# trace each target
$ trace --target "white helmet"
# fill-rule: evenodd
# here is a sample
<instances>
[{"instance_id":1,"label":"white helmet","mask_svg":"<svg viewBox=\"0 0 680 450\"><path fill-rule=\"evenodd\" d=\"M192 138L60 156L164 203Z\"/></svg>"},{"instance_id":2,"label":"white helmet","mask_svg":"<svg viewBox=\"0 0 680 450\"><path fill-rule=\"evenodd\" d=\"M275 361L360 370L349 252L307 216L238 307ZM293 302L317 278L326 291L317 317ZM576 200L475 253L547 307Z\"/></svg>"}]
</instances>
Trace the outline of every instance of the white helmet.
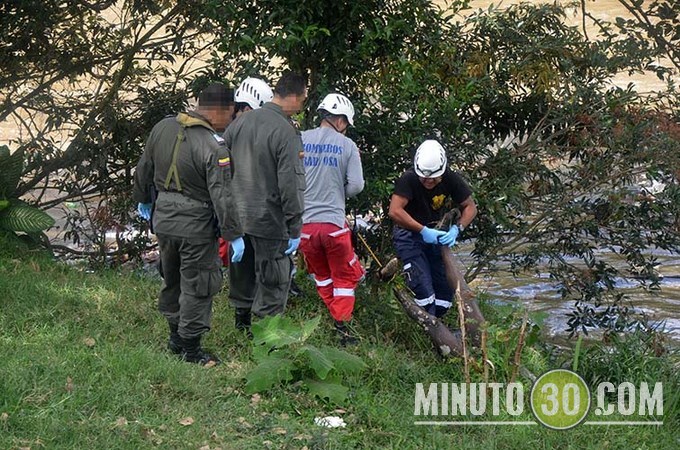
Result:
<instances>
[{"instance_id":1,"label":"white helmet","mask_svg":"<svg viewBox=\"0 0 680 450\"><path fill-rule=\"evenodd\" d=\"M350 100L345 95L334 93L332 93L327 95L319 105L316 111L324 110L333 115L345 115L349 124L353 126L353 119L355 112L354 108Z\"/></svg>"},{"instance_id":2,"label":"white helmet","mask_svg":"<svg viewBox=\"0 0 680 450\"><path fill-rule=\"evenodd\" d=\"M271 101L274 95L272 90L266 82L258 78L248 77L241 82L234 95L234 101L238 103L246 103L253 109L258 109L267 102Z\"/></svg>"},{"instance_id":3,"label":"white helmet","mask_svg":"<svg viewBox=\"0 0 680 450\"><path fill-rule=\"evenodd\" d=\"M435 178L441 176L445 171L447 163L447 158L444 148L435 140L425 140L417 149L414 160L414 168L417 175L426 178Z\"/></svg>"}]
</instances>

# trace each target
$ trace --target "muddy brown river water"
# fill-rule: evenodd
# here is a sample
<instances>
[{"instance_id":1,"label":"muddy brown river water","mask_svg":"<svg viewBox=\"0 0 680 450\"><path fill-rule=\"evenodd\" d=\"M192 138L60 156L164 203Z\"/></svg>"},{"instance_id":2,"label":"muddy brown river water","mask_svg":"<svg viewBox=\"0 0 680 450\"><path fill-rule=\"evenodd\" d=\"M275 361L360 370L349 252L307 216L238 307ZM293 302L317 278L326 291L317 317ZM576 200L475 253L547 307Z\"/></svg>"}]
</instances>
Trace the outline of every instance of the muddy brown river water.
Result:
<instances>
[{"instance_id":1,"label":"muddy brown river water","mask_svg":"<svg viewBox=\"0 0 680 450\"><path fill-rule=\"evenodd\" d=\"M470 284L474 290L487 294L493 304L505 304L523 307L532 312L542 312L545 318L542 324L543 332L549 340L559 343L565 343L567 339L567 315L571 310L574 302L570 300L563 300L558 291L558 286L551 280L547 271L536 275L528 274L517 276L502 271L481 277ZM630 307L635 313L644 315L648 320L648 324L664 331L670 343L675 346L680 346L680 254L674 254L663 251L650 250L658 259L659 265L657 269L662 277L659 291L649 292L641 288L639 283L636 279L620 278L616 280L616 286L628 297L624 304ZM461 259L465 265L472 263L469 254L472 245L466 244L461 247ZM615 254L601 252L600 256L608 262L617 265L618 258Z\"/></svg>"}]
</instances>

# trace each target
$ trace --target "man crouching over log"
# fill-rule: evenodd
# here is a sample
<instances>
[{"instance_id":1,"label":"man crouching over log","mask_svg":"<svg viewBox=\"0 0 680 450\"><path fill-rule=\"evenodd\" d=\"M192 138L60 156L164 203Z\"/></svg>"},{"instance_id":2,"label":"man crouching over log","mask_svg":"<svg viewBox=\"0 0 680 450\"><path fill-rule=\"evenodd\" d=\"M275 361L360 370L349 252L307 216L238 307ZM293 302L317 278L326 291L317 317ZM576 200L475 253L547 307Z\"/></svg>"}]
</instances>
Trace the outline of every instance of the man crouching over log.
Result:
<instances>
[{"instance_id":1,"label":"man crouching over log","mask_svg":"<svg viewBox=\"0 0 680 450\"><path fill-rule=\"evenodd\" d=\"M456 288L463 299L466 327L475 341L483 318L450 250L463 230L472 222L477 213L477 207L471 195L472 191L461 175L448 169L445 149L435 140L426 140L417 149L414 160L414 168L406 171L396 182L389 209L389 216L395 223L393 239L397 254L403 265L407 285L414 292L416 304L430 315L439 318L443 317L452 305ZM421 323L437 343L432 330L425 326L423 319L435 326L443 325L438 321L408 309L398 292L398 298L410 316ZM461 210L457 222L448 223L447 232L436 229L438 223L442 223L446 213L455 208Z\"/></svg>"}]
</instances>

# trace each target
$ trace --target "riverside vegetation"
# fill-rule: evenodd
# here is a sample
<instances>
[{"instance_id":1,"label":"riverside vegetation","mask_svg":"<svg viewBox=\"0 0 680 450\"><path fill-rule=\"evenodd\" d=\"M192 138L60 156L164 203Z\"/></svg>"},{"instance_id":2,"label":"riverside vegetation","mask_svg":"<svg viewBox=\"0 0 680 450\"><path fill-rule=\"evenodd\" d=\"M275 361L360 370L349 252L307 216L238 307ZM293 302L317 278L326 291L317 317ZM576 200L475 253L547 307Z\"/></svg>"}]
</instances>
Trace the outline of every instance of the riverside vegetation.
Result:
<instances>
[{"instance_id":1,"label":"riverside vegetation","mask_svg":"<svg viewBox=\"0 0 680 450\"><path fill-rule=\"evenodd\" d=\"M337 403L315 395L299 383L275 383L259 394L251 394L246 378L257 365L251 342L233 328L233 315L224 291L216 298L213 329L205 343L225 359L222 365L208 369L182 362L165 350L167 329L155 306L159 280L133 271L118 269L93 272L59 263L43 251L31 249L4 235L0 259L0 299L0 444L0 448L66 449L81 448L131 449L162 448L191 449L301 449L389 448L394 449L452 448L473 449L677 449L680 403L677 355L632 336L611 348L597 344L580 350L578 369L590 384L605 380L665 382L663 427L580 427L564 432L538 426L510 427L430 427L413 425L415 383L464 382L461 360L442 361L432 352L429 340L399 311L386 286L372 284L361 288L355 322L362 343L348 351L365 362L365 369L345 375L346 399ZM521 313L506 309L500 311L482 302L485 314L491 323L488 358L494 362L493 381L506 382L511 372ZM287 316L294 323L322 322L306 343L323 348L336 346L330 320L310 284L302 278L303 296L292 300ZM573 365L573 353L546 346L528 333L521 364L538 375L547 369ZM314 417L342 416L348 427L328 430L314 424ZM521 418L481 416L479 420L534 420L527 408ZM481 371L472 369L472 381L482 381ZM519 375L527 393L531 382Z\"/></svg>"},{"instance_id":2,"label":"riverside vegetation","mask_svg":"<svg viewBox=\"0 0 680 450\"><path fill-rule=\"evenodd\" d=\"M618 278L633 279L649 291L658 292L657 259L648 249L680 253L680 107L680 94L675 83L680 67L680 1L618 1L632 14L609 22L588 16L588 1L578 5L590 33L565 24L564 5L527 3L462 15L467 1L450 1L443 10L427 0L341 2L273 0L194 0L178 2L68 2L0 2L0 124L15 131L0 152L2 185L0 208L0 254L0 448L399 448L612 448L669 449L678 447L677 356L646 326L617 286ZM663 427L579 427L565 433L538 427L414 427L414 383L462 382L467 368L474 382L484 379L481 355L474 353L467 367L458 360L440 361L431 351L430 341L403 315L386 286L370 283L361 289L355 322L362 343L351 351L356 369L332 373L347 390L309 390L308 376L328 377L333 368L310 365L309 352L334 346L328 320L311 286L301 277L306 293L291 303L287 316L300 330L319 320L315 331L282 352L291 363L275 383L249 383L263 357L231 326L233 319L224 291L216 299L214 329L206 341L226 362L212 371L184 364L163 352L166 330L154 304L159 282L119 266L140 256L148 243L143 223L132 214L131 176L150 129L162 117L185 107L193 92L216 78L233 83L255 73L274 80L285 67L310 74L309 102L300 118L304 128L311 126L318 99L333 89L347 94L361 112L351 136L361 147L367 188L350 206L353 212L381 219L394 179L410 164L415 143L436 136L446 148L452 165L468 177L481 212L464 237L474 244L467 280L507 267L513 273L548 272L563 299L574 305L568 324L575 336L600 327L609 340L560 351L536 338L541 318L532 316L521 334L524 312L481 301L488 325L488 359L493 362L492 381L527 380L519 365L536 375L550 368L577 365L589 384L604 380L666 382ZM44 239L37 231L52 221L31 220L19 199L43 210L70 203L63 231L75 243L92 243L85 251L92 265L69 267L54 261L50 255L17 241L14 230L36 242ZM665 90L648 95L610 85L612 75L652 72L668 84ZM383 261L390 257L389 224L385 222L365 238ZM313 425L314 416L343 415L348 428L328 430ZM514 357L520 334L526 339L518 362ZM617 254L617 265L602 255ZM115 233L115 249L105 238ZM638 327L643 334L621 334Z\"/></svg>"}]
</instances>

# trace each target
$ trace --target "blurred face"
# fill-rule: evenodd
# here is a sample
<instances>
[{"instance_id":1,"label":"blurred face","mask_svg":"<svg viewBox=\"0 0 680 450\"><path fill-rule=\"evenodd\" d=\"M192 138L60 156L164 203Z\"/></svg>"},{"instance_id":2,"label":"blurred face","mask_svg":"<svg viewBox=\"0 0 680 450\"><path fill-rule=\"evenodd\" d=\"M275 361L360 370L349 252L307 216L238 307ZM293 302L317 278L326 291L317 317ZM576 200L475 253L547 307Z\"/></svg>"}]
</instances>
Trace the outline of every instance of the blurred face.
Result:
<instances>
[{"instance_id":1,"label":"blurred face","mask_svg":"<svg viewBox=\"0 0 680 450\"><path fill-rule=\"evenodd\" d=\"M299 113L303 108L305 102L307 98L307 88L302 95L291 95L288 97L289 101L288 104L288 108L285 112L290 116Z\"/></svg>"},{"instance_id":2,"label":"blurred face","mask_svg":"<svg viewBox=\"0 0 680 450\"><path fill-rule=\"evenodd\" d=\"M442 181L442 177L440 176L438 177L433 178L419 177L419 179L420 183L428 190L432 189L436 186Z\"/></svg>"},{"instance_id":3,"label":"blurred face","mask_svg":"<svg viewBox=\"0 0 680 450\"><path fill-rule=\"evenodd\" d=\"M233 103L228 107L221 107L209 108L209 112L210 116L209 119L213 127L216 131L221 132L225 130L227 126L231 123L233 115L234 107Z\"/></svg>"}]
</instances>

